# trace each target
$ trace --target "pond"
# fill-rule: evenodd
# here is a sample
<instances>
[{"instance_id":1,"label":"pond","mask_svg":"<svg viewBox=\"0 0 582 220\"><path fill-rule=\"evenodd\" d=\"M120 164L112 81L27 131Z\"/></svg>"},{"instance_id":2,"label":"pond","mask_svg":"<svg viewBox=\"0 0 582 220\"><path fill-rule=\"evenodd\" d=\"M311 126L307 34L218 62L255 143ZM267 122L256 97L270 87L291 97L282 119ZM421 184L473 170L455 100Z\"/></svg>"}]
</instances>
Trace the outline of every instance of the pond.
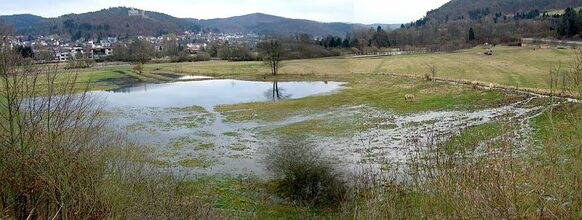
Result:
<instances>
[{"instance_id":1,"label":"pond","mask_svg":"<svg viewBox=\"0 0 582 220\"><path fill-rule=\"evenodd\" d=\"M139 84L129 87L108 91L98 91L90 93L98 97L105 99L108 108L127 107L181 108L180 107L200 106L211 112L216 105L223 105L284 99L292 99L301 98L313 95L329 93L340 89L344 83L337 82L264 82L220 79L222 80L210 80L183 82L160 84Z\"/></svg>"}]
</instances>

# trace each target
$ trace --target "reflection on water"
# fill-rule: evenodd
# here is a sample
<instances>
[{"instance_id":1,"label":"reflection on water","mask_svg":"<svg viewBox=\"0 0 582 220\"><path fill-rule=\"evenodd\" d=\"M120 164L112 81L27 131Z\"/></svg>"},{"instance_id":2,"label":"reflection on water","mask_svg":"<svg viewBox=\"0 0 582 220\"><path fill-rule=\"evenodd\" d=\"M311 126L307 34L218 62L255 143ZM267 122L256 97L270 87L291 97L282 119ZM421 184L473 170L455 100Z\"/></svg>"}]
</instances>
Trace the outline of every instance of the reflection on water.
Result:
<instances>
[{"instance_id":1,"label":"reflection on water","mask_svg":"<svg viewBox=\"0 0 582 220\"><path fill-rule=\"evenodd\" d=\"M265 96L266 96L268 100L275 101L281 100L288 99L291 97L291 94L287 94L286 90L284 88L280 88L279 85L280 84L276 81L273 82L273 87L265 92Z\"/></svg>"},{"instance_id":2,"label":"reflection on water","mask_svg":"<svg viewBox=\"0 0 582 220\"><path fill-rule=\"evenodd\" d=\"M104 98L108 107L152 107L167 108L197 106L202 106L208 110L212 110L214 106L224 104L232 104L249 102L266 101L300 98L308 96L332 92L341 88L344 83L336 82L263 82L232 80L207 80L203 81L182 82L162 84L141 84L116 90L91 92L91 94Z\"/></svg>"}]
</instances>

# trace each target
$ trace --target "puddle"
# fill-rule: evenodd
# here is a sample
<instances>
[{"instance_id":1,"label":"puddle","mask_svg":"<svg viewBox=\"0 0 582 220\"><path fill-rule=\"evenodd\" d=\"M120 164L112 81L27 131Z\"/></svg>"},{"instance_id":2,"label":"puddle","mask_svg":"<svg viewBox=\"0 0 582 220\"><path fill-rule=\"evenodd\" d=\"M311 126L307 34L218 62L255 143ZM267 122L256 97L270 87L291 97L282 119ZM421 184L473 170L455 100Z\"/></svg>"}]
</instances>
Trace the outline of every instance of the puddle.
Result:
<instances>
[{"instance_id":1,"label":"puddle","mask_svg":"<svg viewBox=\"0 0 582 220\"><path fill-rule=\"evenodd\" d=\"M200 106L211 112L216 105L226 105L240 103L267 101L283 99L293 99L328 93L341 89L344 83L338 82L263 82L232 80L206 80L202 81L179 82L162 84L141 84L116 90L91 92L91 94L103 99L108 108L133 108L137 107L146 108L175 108L195 106Z\"/></svg>"}]
</instances>

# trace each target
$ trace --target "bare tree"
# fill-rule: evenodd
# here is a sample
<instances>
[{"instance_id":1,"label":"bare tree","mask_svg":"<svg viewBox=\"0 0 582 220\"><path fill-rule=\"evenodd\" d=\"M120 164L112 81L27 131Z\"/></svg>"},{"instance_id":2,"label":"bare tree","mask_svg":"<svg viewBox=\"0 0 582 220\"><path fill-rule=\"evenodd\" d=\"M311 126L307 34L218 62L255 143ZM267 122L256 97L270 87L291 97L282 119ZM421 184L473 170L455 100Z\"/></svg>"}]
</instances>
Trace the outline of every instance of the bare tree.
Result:
<instances>
[{"instance_id":1,"label":"bare tree","mask_svg":"<svg viewBox=\"0 0 582 220\"><path fill-rule=\"evenodd\" d=\"M264 61L268 63L270 67L272 75L277 75L278 72L280 67L280 63L282 59L283 47L281 41L277 39L270 39L272 40L267 40L260 43L259 43L257 47L261 56L262 56Z\"/></svg>"},{"instance_id":2,"label":"bare tree","mask_svg":"<svg viewBox=\"0 0 582 220\"><path fill-rule=\"evenodd\" d=\"M573 64L572 64L568 74L569 82L570 86L569 87L570 92L577 93L579 94L573 94L578 96L582 95L582 49L576 50L576 54L574 58Z\"/></svg>"},{"instance_id":3,"label":"bare tree","mask_svg":"<svg viewBox=\"0 0 582 220\"><path fill-rule=\"evenodd\" d=\"M135 40L130 47L130 52L134 61L138 63L134 69L140 73L140 75L143 71L143 65L151 60L153 56L153 53L154 49L150 42L146 40Z\"/></svg>"},{"instance_id":4,"label":"bare tree","mask_svg":"<svg viewBox=\"0 0 582 220\"><path fill-rule=\"evenodd\" d=\"M175 34L170 34L163 36L162 42L164 55L169 56L177 56L179 51L178 42L178 40Z\"/></svg>"},{"instance_id":5,"label":"bare tree","mask_svg":"<svg viewBox=\"0 0 582 220\"><path fill-rule=\"evenodd\" d=\"M553 65L550 69L549 74L549 83L548 81L550 88L550 95L552 95L552 96L558 93L557 91L559 91L560 79L564 79L561 77L563 70L562 72L562 67L561 63L557 63L559 64L555 67Z\"/></svg>"},{"instance_id":6,"label":"bare tree","mask_svg":"<svg viewBox=\"0 0 582 220\"><path fill-rule=\"evenodd\" d=\"M436 81L436 76L438 72L438 69L434 63L425 63L424 65L428 68L430 76L431 76L430 78L432 81ZM427 81L429 77L426 77L427 79Z\"/></svg>"}]
</instances>

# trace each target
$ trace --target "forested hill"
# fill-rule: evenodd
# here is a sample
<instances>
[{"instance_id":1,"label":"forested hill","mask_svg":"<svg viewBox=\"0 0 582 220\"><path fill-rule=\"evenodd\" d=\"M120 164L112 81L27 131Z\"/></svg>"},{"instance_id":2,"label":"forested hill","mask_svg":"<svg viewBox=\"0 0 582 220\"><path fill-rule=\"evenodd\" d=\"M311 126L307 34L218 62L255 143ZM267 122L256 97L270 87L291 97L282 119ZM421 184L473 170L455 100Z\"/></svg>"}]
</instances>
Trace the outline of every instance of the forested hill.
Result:
<instances>
[{"instance_id":1,"label":"forested hill","mask_svg":"<svg viewBox=\"0 0 582 220\"><path fill-rule=\"evenodd\" d=\"M446 22L452 20L457 20L461 19L470 20L478 20L489 15L493 15L497 14L503 16L526 13L537 10L541 13L545 11L556 9L564 9L570 7L578 7L582 6L582 0L452 0L439 8L428 12L426 16L430 19L442 22Z\"/></svg>"},{"instance_id":2,"label":"forested hill","mask_svg":"<svg viewBox=\"0 0 582 220\"><path fill-rule=\"evenodd\" d=\"M131 36L144 35L155 36L167 33L172 33L189 30L200 30L199 26L184 19L174 17L164 14L155 12L138 10L122 7L111 8L89 13L64 15L56 18L41 18L37 16L33 17L20 15L6 16L1 16L0 18L6 23L13 26L16 33L26 35L41 35L58 34L76 39L83 38L105 37L114 35L117 36Z\"/></svg>"},{"instance_id":3,"label":"forested hill","mask_svg":"<svg viewBox=\"0 0 582 220\"><path fill-rule=\"evenodd\" d=\"M300 33L306 33L315 36L325 36L329 35L344 36L356 29L369 28L369 25L336 22L332 23L326 23L308 20L287 18L259 13L226 18L202 20L189 18L183 19L160 13L127 8L123 7L116 7L88 13L64 15L56 18L44 18L32 15L22 15L0 16L0 20L12 26L17 34L34 36L43 35L58 34L66 37L70 37L74 40L81 38L107 37L113 35L122 37L139 35L158 36L167 33L175 33L185 31L198 31L202 28L215 31L231 33L279 34L284 35ZM374 28L379 25L387 28L395 25L375 24Z\"/></svg>"},{"instance_id":4,"label":"forested hill","mask_svg":"<svg viewBox=\"0 0 582 220\"><path fill-rule=\"evenodd\" d=\"M256 13L252 14L227 18L203 20L191 19L191 21L202 26L210 28L215 28L223 32L232 33L246 33L269 34L281 34L285 35L289 34L304 33L310 34L316 36L325 36L329 35L340 36L344 36L348 33L352 32L354 28L368 28L368 26L361 24L353 24L336 22L332 23L326 23L301 19L293 19L276 16L260 13ZM377 24L383 26L390 26L383 24Z\"/></svg>"},{"instance_id":5,"label":"forested hill","mask_svg":"<svg viewBox=\"0 0 582 220\"><path fill-rule=\"evenodd\" d=\"M38 23L44 19L44 18L39 16L28 14L19 14L21 15L16 15L0 16L0 20L5 23L9 24L15 27L19 28L20 31L32 30Z\"/></svg>"},{"instance_id":6,"label":"forested hill","mask_svg":"<svg viewBox=\"0 0 582 220\"><path fill-rule=\"evenodd\" d=\"M582 6L582 0L452 0L439 8L428 12L425 17L405 25L394 33L389 34L391 46L418 46L427 47L432 50L452 50L469 47L482 43L503 44L518 44L523 37L544 38L563 38L581 40L582 32L582 12L577 8Z\"/></svg>"}]
</instances>

